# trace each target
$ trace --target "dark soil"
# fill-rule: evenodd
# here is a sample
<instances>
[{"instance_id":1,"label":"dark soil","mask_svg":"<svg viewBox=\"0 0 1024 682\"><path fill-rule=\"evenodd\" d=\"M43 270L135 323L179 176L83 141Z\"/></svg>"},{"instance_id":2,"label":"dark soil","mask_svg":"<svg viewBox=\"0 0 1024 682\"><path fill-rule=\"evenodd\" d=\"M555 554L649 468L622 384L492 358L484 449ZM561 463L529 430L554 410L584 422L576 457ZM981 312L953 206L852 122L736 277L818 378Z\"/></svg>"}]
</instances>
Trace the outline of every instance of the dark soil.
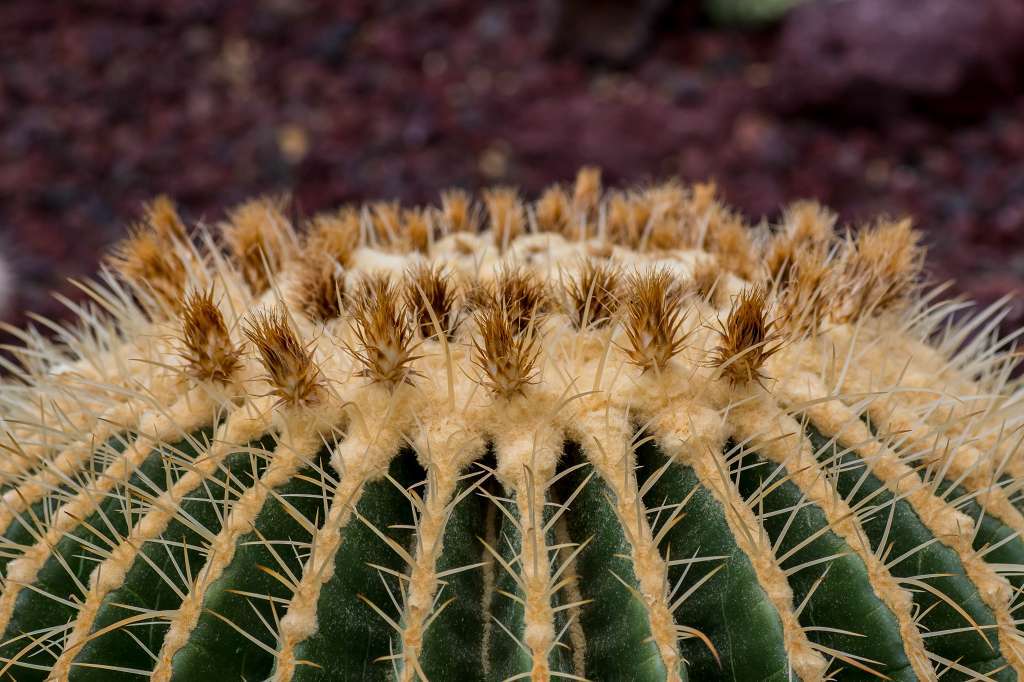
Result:
<instances>
[{"instance_id":1,"label":"dark soil","mask_svg":"<svg viewBox=\"0 0 1024 682\"><path fill-rule=\"evenodd\" d=\"M0 4L0 250L15 270L15 295L4 320L24 324L23 309L64 316L51 291L75 295L65 279L92 274L104 248L121 236L144 199L168 192L190 218L216 222L225 207L253 194L288 190L304 215L346 201L387 197L429 202L450 185L514 184L531 195L550 182L569 179L581 164L601 164L609 184L667 176L717 180L725 197L752 218L774 220L788 201L811 196L835 208L845 223L856 224L878 214L911 215L928 236L933 279L957 278L957 291L984 302L1024 289L1024 105L1012 13L986 15L965 43L964 22L943 14L922 29L920 57L905 45L889 58L884 39L859 43L871 14L843 21L859 30L838 36L819 6L796 12L780 27L745 33L711 28L699 14L670 2L643 2L645 16L609 21L573 19L587 3L541 0L497 3L274 0L257 3L174 0L93 0L89 2L11 2ZM955 61L927 74L945 32L960 30ZM1024 324L1024 307L1017 301L1006 330Z\"/></svg>"}]
</instances>

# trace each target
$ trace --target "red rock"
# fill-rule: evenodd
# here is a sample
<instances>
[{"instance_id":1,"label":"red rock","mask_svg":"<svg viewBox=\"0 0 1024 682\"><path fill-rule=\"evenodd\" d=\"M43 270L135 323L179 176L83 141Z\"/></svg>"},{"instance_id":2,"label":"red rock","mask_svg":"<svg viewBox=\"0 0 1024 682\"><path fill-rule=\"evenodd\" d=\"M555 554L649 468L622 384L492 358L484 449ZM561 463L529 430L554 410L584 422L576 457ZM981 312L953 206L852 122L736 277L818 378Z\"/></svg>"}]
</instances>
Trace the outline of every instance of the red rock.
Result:
<instances>
[{"instance_id":1,"label":"red rock","mask_svg":"<svg viewBox=\"0 0 1024 682\"><path fill-rule=\"evenodd\" d=\"M4 320L22 325L24 309L59 318L68 314L49 294L82 295L64 280L94 273L103 248L121 236L145 198L164 192L178 199L186 216L213 224L232 203L258 193L290 191L301 216L345 202L393 196L404 201L435 201L440 190L455 185L480 187L496 174L531 195L550 182L567 180L584 162L603 165L608 183L635 182L672 174L691 180L717 179L725 199L752 218L776 220L787 201L810 196L832 205L847 224L881 213L912 215L928 237L936 278L957 277L959 293L990 298L1010 290L1024 291L1024 267L1011 255L1024 249L1024 93L1011 87L1013 62L1003 56L1019 28L1020 0L871 0L813 2L790 18L783 35L710 30L694 24L680 2L656 16L626 67L594 59L581 32L567 31L561 52L546 42L542 0L495 5L464 0L384 4L367 0L248 4L216 0L134 0L129 3L0 2L0 239L18 276L17 295ZM836 103L823 116L781 114L775 97L791 95L805 105L808 92ZM308 147L302 157L283 154L279 132L288 125L305 131ZM962 119L935 116L957 98L975 103L983 115ZM839 30L851 42L847 58L822 62L827 40ZM956 35L937 33L935 15L956 26Z\"/></svg>"},{"instance_id":2,"label":"red rock","mask_svg":"<svg viewBox=\"0 0 1024 682\"><path fill-rule=\"evenodd\" d=\"M1019 84L1017 72L1024 56L1024 4L1017 0L858 0L806 3L788 16L780 40L778 68L791 75L784 87L784 98L790 105L855 105L859 111L885 103L878 100L895 94L939 98L963 98L985 92L987 85L1007 93ZM874 101L857 103L858 97Z\"/></svg>"}]
</instances>

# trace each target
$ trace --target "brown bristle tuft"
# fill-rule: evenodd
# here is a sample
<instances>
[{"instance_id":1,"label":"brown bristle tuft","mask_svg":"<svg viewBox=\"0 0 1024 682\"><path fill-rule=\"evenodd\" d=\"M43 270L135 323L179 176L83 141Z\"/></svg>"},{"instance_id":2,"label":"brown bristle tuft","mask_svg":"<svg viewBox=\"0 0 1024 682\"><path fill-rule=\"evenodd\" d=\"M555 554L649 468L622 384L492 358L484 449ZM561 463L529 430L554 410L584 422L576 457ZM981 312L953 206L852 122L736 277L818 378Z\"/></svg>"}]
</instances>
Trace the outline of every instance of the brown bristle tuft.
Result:
<instances>
[{"instance_id":1,"label":"brown bristle tuft","mask_svg":"<svg viewBox=\"0 0 1024 682\"><path fill-rule=\"evenodd\" d=\"M307 254L321 254L327 256L346 268L350 265L353 252L358 248L360 240L360 219L358 210L353 207L345 207L335 213L317 215L310 221L304 249Z\"/></svg>"},{"instance_id":2,"label":"brown bristle tuft","mask_svg":"<svg viewBox=\"0 0 1024 682\"><path fill-rule=\"evenodd\" d=\"M682 350L689 333L682 330L686 315L682 308L684 291L674 276L665 270L648 268L631 275L627 280L624 297L625 319L625 331L628 345L621 348L632 362L646 371L652 369L663 370L671 359Z\"/></svg>"},{"instance_id":3,"label":"brown bristle tuft","mask_svg":"<svg viewBox=\"0 0 1024 682\"><path fill-rule=\"evenodd\" d=\"M702 183L698 183L693 186L689 209L691 214L698 217L706 215L718 206L717 197L717 187L716 183L712 181Z\"/></svg>"},{"instance_id":4,"label":"brown bristle tuft","mask_svg":"<svg viewBox=\"0 0 1024 682\"><path fill-rule=\"evenodd\" d=\"M382 246L393 246L400 243L402 223L401 209L398 201L388 202L382 202L370 203L368 210L372 226L377 243Z\"/></svg>"},{"instance_id":5,"label":"brown bristle tuft","mask_svg":"<svg viewBox=\"0 0 1024 682\"><path fill-rule=\"evenodd\" d=\"M482 384L497 396L508 398L516 394L522 395L526 386L536 382L537 378L536 363L540 350L535 324L530 324L524 329L519 329L519 323L505 306L493 299L490 304L477 311L474 317L478 333L473 339L475 353L473 361L483 373Z\"/></svg>"},{"instance_id":6,"label":"brown bristle tuft","mask_svg":"<svg viewBox=\"0 0 1024 682\"><path fill-rule=\"evenodd\" d=\"M441 198L442 203L441 212L442 227L446 233L473 232L478 231L478 222L476 213L473 209L471 197L466 191L459 189L454 189L443 192Z\"/></svg>"},{"instance_id":7,"label":"brown bristle tuft","mask_svg":"<svg viewBox=\"0 0 1024 682\"><path fill-rule=\"evenodd\" d=\"M184 242L188 237L185 225L178 213L173 201L167 195L159 195L144 206L144 221L159 235L165 239L175 239Z\"/></svg>"},{"instance_id":8,"label":"brown bristle tuft","mask_svg":"<svg viewBox=\"0 0 1024 682\"><path fill-rule=\"evenodd\" d=\"M309 321L324 323L340 317L343 309L345 286L345 272L343 267L333 258L326 253L307 249L298 268L296 292L296 302Z\"/></svg>"},{"instance_id":9,"label":"brown bristle tuft","mask_svg":"<svg viewBox=\"0 0 1024 682\"><path fill-rule=\"evenodd\" d=\"M824 243L830 241L834 234L836 215L815 201L800 201L792 203L786 210L783 219L785 233L799 243Z\"/></svg>"},{"instance_id":10,"label":"brown bristle tuft","mask_svg":"<svg viewBox=\"0 0 1024 682\"><path fill-rule=\"evenodd\" d=\"M392 388L402 383L411 383L415 372L409 365L419 357L414 355L413 333L399 287L387 274L379 273L363 277L350 298L351 302L352 327L358 346L347 350L363 367L357 374Z\"/></svg>"},{"instance_id":11,"label":"brown bristle tuft","mask_svg":"<svg viewBox=\"0 0 1024 682\"><path fill-rule=\"evenodd\" d=\"M679 217L683 215L687 207L687 192L684 186L677 180L669 180L649 187L642 191L642 196L651 203L653 208L656 212Z\"/></svg>"},{"instance_id":12,"label":"brown bristle tuft","mask_svg":"<svg viewBox=\"0 0 1024 682\"><path fill-rule=\"evenodd\" d=\"M260 295L270 287L270 276L277 273L294 250L294 238L290 222L284 215L285 200L277 198L259 198L244 203L229 212L228 221L221 226L224 239L244 278L254 294Z\"/></svg>"},{"instance_id":13,"label":"brown bristle tuft","mask_svg":"<svg viewBox=\"0 0 1024 682\"><path fill-rule=\"evenodd\" d=\"M491 305L495 298L495 292L493 282L489 282L476 277L471 277L463 281L461 288L463 292L462 303L463 310L467 313L472 313Z\"/></svg>"},{"instance_id":14,"label":"brown bristle tuft","mask_svg":"<svg viewBox=\"0 0 1024 682\"><path fill-rule=\"evenodd\" d=\"M185 298L181 315L182 341L184 345L182 356L188 364L188 374L201 381L209 381L224 384L228 383L242 365L239 357L240 351L232 340L222 314L213 299L212 290L204 292L191 292Z\"/></svg>"},{"instance_id":15,"label":"brown bristle tuft","mask_svg":"<svg viewBox=\"0 0 1024 682\"><path fill-rule=\"evenodd\" d=\"M640 200L648 204L647 212L649 216L650 224L647 230L645 245L648 250L661 251L692 248L695 242L692 227L687 219L687 211L688 205L686 192L682 185L674 181L670 181L649 188L642 193Z\"/></svg>"},{"instance_id":16,"label":"brown bristle tuft","mask_svg":"<svg viewBox=\"0 0 1024 682\"><path fill-rule=\"evenodd\" d=\"M606 224L608 238L614 243L630 248L638 247L651 219L651 204L639 197L621 192L617 192L611 196L608 204Z\"/></svg>"},{"instance_id":17,"label":"brown bristle tuft","mask_svg":"<svg viewBox=\"0 0 1024 682\"><path fill-rule=\"evenodd\" d=\"M566 302L566 311L577 329L597 328L608 324L618 309L619 305L619 296L622 278L620 268L616 264L606 261L593 261L589 260L584 262L576 274L566 280L564 287Z\"/></svg>"},{"instance_id":18,"label":"brown bristle tuft","mask_svg":"<svg viewBox=\"0 0 1024 682\"><path fill-rule=\"evenodd\" d=\"M483 199L487 209L490 225L495 243L502 252L513 240L525 232L526 221L524 207L515 188L500 187L487 190L483 194Z\"/></svg>"},{"instance_id":19,"label":"brown bristle tuft","mask_svg":"<svg viewBox=\"0 0 1024 682\"><path fill-rule=\"evenodd\" d=\"M799 249L799 245L795 243L785 235L781 233L774 236L767 246L763 262L768 276L772 281L785 282L789 275L789 269L795 258L795 254Z\"/></svg>"},{"instance_id":20,"label":"brown bristle tuft","mask_svg":"<svg viewBox=\"0 0 1024 682\"><path fill-rule=\"evenodd\" d=\"M722 297L724 273L721 267L715 259L703 258L696 263L691 274L691 285L696 294L711 305L716 307L720 304Z\"/></svg>"},{"instance_id":21,"label":"brown bristle tuft","mask_svg":"<svg viewBox=\"0 0 1024 682\"><path fill-rule=\"evenodd\" d=\"M137 287L155 296L158 301L173 310L180 309L188 275L181 253L181 242L169 233L156 230L152 227L140 225L132 229L129 236L115 245L107 259L108 263L126 279Z\"/></svg>"},{"instance_id":22,"label":"brown bristle tuft","mask_svg":"<svg viewBox=\"0 0 1024 682\"><path fill-rule=\"evenodd\" d=\"M827 244L821 243L796 251L788 268L786 280L780 284L780 294L779 298L780 320L791 337L812 336L816 334L834 304L829 292L834 291L832 281L834 275Z\"/></svg>"},{"instance_id":23,"label":"brown bristle tuft","mask_svg":"<svg viewBox=\"0 0 1024 682\"><path fill-rule=\"evenodd\" d=\"M404 296L406 305L422 338L429 339L439 334L450 337L458 323L456 312L456 292L452 283L451 273L442 265L432 266L421 262L406 273Z\"/></svg>"},{"instance_id":24,"label":"brown bristle tuft","mask_svg":"<svg viewBox=\"0 0 1024 682\"><path fill-rule=\"evenodd\" d=\"M845 305L832 313L838 322L851 322L869 314L897 308L904 304L917 288L924 260L924 250L920 245L921 234L913 228L909 218L899 221L883 221L870 228L862 229L855 238L847 237L839 261L840 280L839 287L848 293L844 298Z\"/></svg>"},{"instance_id":25,"label":"brown bristle tuft","mask_svg":"<svg viewBox=\"0 0 1024 682\"><path fill-rule=\"evenodd\" d=\"M799 201L789 206L784 214L782 230L775 235L769 243L764 258L765 265L769 276L777 282L786 282L788 275L788 270L800 250L827 244L832 240L836 216L814 201Z\"/></svg>"},{"instance_id":26,"label":"brown bristle tuft","mask_svg":"<svg viewBox=\"0 0 1024 682\"><path fill-rule=\"evenodd\" d=\"M664 216L658 216L651 224L646 244L647 249L651 251L669 251L683 248L685 244L684 231L681 224Z\"/></svg>"},{"instance_id":27,"label":"brown bristle tuft","mask_svg":"<svg viewBox=\"0 0 1024 682\"><path fill-rule=\"evenodd\" d=\"M431 242L430 226L426 212L421 209L409 209L402 212L402 234L403 242L409 250L427 254Z\"/></svg>"},{"instance_id":28,"label":"brown bristle tuft","mask_svg":"<svg viewBox=\"0 0 1024 682\"><path fill-rule=\"evenodd\" d=\"M521 332L550 309L550 300L544 284L530 270L517 266L505 265L498 271L495 283L493 300L508 313L508 318L514 325L517 333Z\"/></svg>"},{"instance_id":29,"label":"brown bristle tuft","mask_svg":"<svg viewBox=\"0 0 1024 682\"><path fill-rule=\"evenodd\" d=\"M766 378L760 371L764 363L782 347L781 336L773 329L775 322L769 318L768 289L762 285L744 290L734 302L726 322L720 325L721 344L714 349L708 364L717 368L733 385L754 381L760 383Z\"/></svg>"},{"instance_id":30,"label":"brown bristle tuft","mask_svg":"<svg viewBox=\"0 0 1024 682\"><path fill-rule=\"evenodd\" d=\"M719 264L722 268L744 279L753 279L758 269L757 256L749 229L738 215L721 208L708 224L706 242L707 250L716 256Z\"/></svg>"},{"instance_id":31,"label":"brown bristle tuft","mask_svg":"<svg viewBox=\"0 0 1024 682\"><path fill-rule=\"evenodd\" d=\"M535 205L535 212L538 230L542 232L551 232L561 234L569 239L579 236L573 234L574 223L572 210L568 193L561 186L553 186L546 189Z\"/></svg>"},{"instance_id":32,"label":"brown bristle tuft","mask_svg":"<svg viewBox=\"0 0 1024 682\"><path fill-rule=\"evenodd\" d=\"M585 166L580 168L576 176L573 197L573 209L580 218L586 220L595 216L601 200L602 188L602 172L600 168L595 166Z\"/></svg>"},{"instance_id":33,"label":"brown bristle tuft","mask_svg":"<svg viewBox=\"0 0 1024 682\"><path fill-rule=\"evenodd\" d=\"M257 312L244 329L244 333L258 351L267 374L266 378L272 387L271 393L279 398L279 405L291 407L309 406L321 401L323 385L319 369L314 362L311 349L302 345L284 310L277 310Z\"/></svg>"}]
</instances>

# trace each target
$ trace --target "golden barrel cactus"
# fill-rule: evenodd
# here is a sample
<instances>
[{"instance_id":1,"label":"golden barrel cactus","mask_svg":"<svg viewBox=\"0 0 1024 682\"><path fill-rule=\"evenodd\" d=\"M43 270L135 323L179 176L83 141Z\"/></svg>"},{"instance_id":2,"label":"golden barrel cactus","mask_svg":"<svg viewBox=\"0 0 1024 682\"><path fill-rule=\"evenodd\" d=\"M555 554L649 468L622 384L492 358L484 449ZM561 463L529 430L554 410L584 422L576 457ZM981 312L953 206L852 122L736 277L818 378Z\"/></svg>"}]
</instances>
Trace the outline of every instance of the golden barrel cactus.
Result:
<instances>
[{"instance_id":1,"label":"golden barrel cactus","mask_svg":"<svg viewBox=\"0 0 1024 682\"><path fill-rule=\"evenodd\" d=\"M156 199L95 281L78 283L88 301L71 304L77 323L21 332L1 386L0 679L26 680L803 680L1016 680L1024 670L1020 609L1024 570L1020 389L1014 378L1014 341L998 336L999 306L971 314L923 284L920 238L907 221L880 221L853 233L837 233L833 214L813 203L794 203L777 226L752 228L720 202L712 185L655 184L625 191L604 191L598 170L586 168L571 187L553 187L529 204L510 188L444 193L438 206L412 209L386 202L347 208L294 225L285 201L261 198L238 206L215 228L185 226L169 199Z\"/></svg>"}]
</instances>

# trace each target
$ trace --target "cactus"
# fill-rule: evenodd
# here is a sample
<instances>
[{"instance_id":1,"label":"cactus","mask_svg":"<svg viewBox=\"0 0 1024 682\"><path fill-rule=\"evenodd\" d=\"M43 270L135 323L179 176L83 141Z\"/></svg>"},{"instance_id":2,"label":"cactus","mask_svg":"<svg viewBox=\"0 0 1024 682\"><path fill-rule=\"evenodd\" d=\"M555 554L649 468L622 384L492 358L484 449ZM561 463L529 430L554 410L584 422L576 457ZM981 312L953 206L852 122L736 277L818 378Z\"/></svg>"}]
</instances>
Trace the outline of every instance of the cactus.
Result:
<instances>
[{"instance_id":1,"label":"cactus","mask_svg":"<svg viewBox=\"0 0 1024 682\"><path fill-rule=\"evenodd\" d=\"M1024 669L1024 638L1017 626L1024 572L1020 389L1014 378L1014 337L999 337L1000 306L970 314L923 281L920 236L907 221L884 221L839 234L832 213L811 202L793 204L775 229L749 227L719 200L713 185L660 184L606 193L597 169L585 168L572 187L554 187L530 204L509 187L486 191L479 202L457 189L426 210L381 203L319 215L295 229L283 199L257 199L236 207L216 229L186 227L169 199L156 199L94 280L78 283L89 302L71 304L78 324L21 331L2 386L0 679L70 680L472 680L1015 680Z\"/></svg>"}]
</instances>

